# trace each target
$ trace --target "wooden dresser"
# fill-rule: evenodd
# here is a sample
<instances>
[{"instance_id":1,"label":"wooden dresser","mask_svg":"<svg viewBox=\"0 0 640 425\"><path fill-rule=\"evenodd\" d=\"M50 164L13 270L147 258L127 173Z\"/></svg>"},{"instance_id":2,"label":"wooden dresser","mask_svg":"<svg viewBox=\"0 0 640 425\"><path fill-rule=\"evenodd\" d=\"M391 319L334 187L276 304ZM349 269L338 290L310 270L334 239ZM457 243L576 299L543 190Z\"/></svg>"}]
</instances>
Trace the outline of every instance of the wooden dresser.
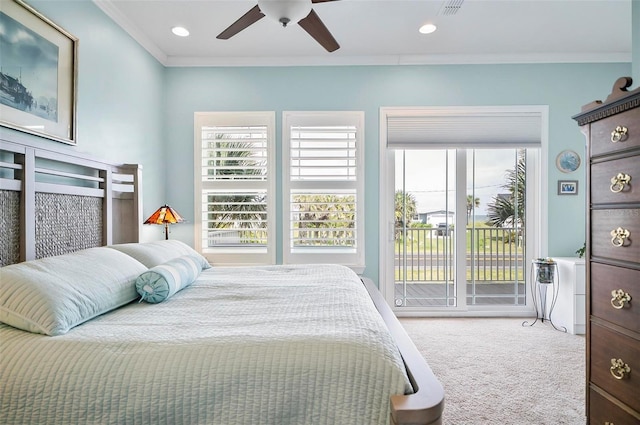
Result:
<instances>
[{"instance_id":1,"label":"wooden dresser","mask_svg":"<svg viewBox=\"0 0 640 425\"><path fill-rule=\"evenodd\" d=\"M596 101L584 106L581 113L574 116L587 140L588 167L587 172L587 260L586 265L587 327L586 331L587 423L593 425L640 425L640 89L628 91L632 83L631 78L623 77L615 82L612 92L604 102Z\"/></svg>"}]
</instances>

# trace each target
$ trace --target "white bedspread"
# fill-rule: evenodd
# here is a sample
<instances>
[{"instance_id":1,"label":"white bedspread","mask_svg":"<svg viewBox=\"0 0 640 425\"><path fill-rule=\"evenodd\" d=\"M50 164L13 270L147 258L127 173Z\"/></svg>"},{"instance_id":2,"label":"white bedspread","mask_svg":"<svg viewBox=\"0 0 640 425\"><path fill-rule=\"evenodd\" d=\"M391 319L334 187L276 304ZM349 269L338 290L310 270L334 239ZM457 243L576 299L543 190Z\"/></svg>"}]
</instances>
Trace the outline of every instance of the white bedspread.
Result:
<instances>
[{"instance_id":1,"label":"white bedspread","mask_svg":"<svg viewBox=\"0 0 640 425\"><path fill-rule=\"evenodd\" d=\"M194 284L160 304L133 303L74 328L66 335L54 337L33 334L0 324L0 424L274 424L372 425L389 423L389 395L411 392L399 353L361 282L351 270L340 266L319 265L230 268L215 267L201 274Z\"/></svg>"}]
</instances>

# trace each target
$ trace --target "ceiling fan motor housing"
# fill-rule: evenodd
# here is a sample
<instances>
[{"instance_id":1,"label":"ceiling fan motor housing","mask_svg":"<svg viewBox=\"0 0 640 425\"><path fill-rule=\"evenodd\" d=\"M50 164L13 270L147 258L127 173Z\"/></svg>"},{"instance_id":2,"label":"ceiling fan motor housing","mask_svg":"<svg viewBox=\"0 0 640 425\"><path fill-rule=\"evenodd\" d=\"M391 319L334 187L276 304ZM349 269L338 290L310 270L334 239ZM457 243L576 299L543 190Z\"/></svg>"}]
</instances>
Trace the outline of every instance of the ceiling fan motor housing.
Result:
<instances>
[{"instance_id":1,"label":"ceiling fan motor housing","mask_svg":"<svg viewBox=\"0 0 640 425\"><path fill-rule=\"evenodd\" d=\"M269 18L281 23L285 28L290 21L296 23L307 16L310 12L312 8L312 4L311 0L258 0L258 5L262 13Z\"/></svg>"},{"instance_id":2,"label":"ceiling fan motor housing","mask_svg":"<svg viewBox=\"0 0 640 425\"><path fill-rule=\"evenodd\" d=\"M333 2L339 0L258 0L258 4L253 7L218 35L216 39L227 40L266 16L275 21L279 22L285 27L292 22L296 23L305 31L328 52L333 52L341 47L326 26L312 8L312 3Z\"/></svg>"}]
</instances>

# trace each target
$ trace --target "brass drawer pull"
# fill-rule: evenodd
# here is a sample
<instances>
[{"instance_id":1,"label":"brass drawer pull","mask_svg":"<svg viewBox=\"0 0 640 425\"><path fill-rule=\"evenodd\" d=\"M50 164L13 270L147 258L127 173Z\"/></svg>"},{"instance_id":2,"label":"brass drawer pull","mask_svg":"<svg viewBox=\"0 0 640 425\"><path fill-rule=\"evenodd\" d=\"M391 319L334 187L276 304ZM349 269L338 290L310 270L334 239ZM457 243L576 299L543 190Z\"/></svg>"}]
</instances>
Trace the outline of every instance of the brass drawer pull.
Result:
<instances>
[{"instance_id":1,"label":"brass drawer pull","mask_svg":"<svg viewBox=\"0 0 640 425\"><path fill-rule=\"evenodd\" d=\"M616 247L623 247L627 238L629 238L630 234L629 230L618 227L618 228L611 231L610 234L612 237L611 243Z\"/></svg>"},{"instance_id":2,"label":"brass drawer pull","mask_svg":"<svg viewBox=\"0 0 640 425\"><path fill-rule=\"evenodd\" d=\"M624 308L625 304L630 302L632 298L631 298L630 294L625 292L621 289L618 289L611 292L612 297L611 302L612 307L616 309L620 309Z\"/></svg>"},{"instance_id":3,"label":"brass drawer pull","mask_svg":"<svg viewBox=\"0 0 640 425\"><path fill-rule=\"evenodd\" d=\"M628 134L628 130L626 127L622 126L617 126L611 133L611 142L614 143L621 142L625 140L626 140Z\"/></svg>"},{"instance_id":4,"label":"brass drawer pull","mask_svg":"<svg viewBox=\"0 0 640 425\"><path fill-rule=\"evenodd\" d=\"M610 371L613 377L619 380L623 379L632 371L628 364L624 363L622 359L611 359L611 365Z\"/></svg>"},{"instance_id":5,"label":"brass drawer pull","mask_svg":"<svg viewBox=\"0 0 640 425\"><path fill-rule=\"evenodd\" d=\"M611 192L617 193L622 192L627 184L629 184L631 177L630 175L623 173L619 173L611 179L611 184L610 188Z\"/></svg>"}]
</instances>

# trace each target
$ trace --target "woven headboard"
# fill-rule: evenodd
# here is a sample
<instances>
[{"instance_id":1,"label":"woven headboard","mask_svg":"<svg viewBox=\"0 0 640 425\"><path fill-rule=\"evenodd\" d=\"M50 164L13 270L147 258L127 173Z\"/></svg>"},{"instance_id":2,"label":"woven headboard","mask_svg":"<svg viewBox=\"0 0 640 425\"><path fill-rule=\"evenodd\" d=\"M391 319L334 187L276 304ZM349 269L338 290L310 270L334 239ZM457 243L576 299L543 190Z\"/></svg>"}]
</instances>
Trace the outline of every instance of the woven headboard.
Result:
<instances>
[{"instance_id":1,"label":"woven headboard","mask_svg":"<svg viewBox=\"0 0 640 425\"><path fill-rule=\"evenodd\" d=\"M108 163L80 155L39 148L0 139L0 235L0 267L23 261L63 254L87 248L117 243L138 242L141 218L141 166Z\"/></svg>"}]
</instances>

